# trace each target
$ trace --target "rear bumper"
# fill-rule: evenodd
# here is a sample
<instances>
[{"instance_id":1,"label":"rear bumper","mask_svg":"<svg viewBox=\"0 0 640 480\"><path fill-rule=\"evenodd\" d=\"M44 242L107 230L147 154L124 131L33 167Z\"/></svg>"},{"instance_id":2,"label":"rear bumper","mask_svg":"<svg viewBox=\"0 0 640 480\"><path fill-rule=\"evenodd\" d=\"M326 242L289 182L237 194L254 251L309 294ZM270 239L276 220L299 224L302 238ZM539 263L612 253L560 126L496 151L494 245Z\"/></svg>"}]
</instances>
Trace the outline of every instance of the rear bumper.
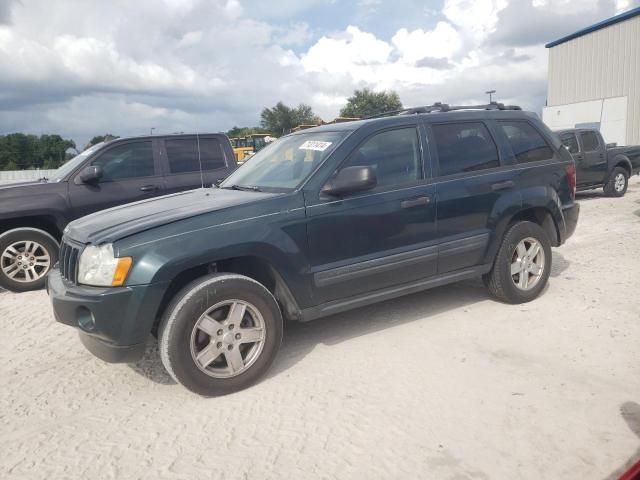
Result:
<instances>
[{"instance_id":1,"label":"rear bumper","mask_svg":"<svg viewBox=\"0 0 640 480\"><path fill-rule=\"evenodd\" d=\"M561 236L560 243L564 243L568 238L572 236L576 229L578 221L580 208L579 204L574 202L572 205L563 206L562 211L565 225L564 232Z\"/></svg>"},{"instance_id":2,"label":"rear bumper","mask_svg":"<svg viewBox=\"0 0 640 480\"><path fill-rule=\"evenodd\" d=\"M135 362L143 356L145 344L158 312L167 284L156 284L110 288L92 287L73 284L62 278L57 268L51 271L47 277L47 288L56 321L77 328L80 332L80 338L84 346L96 356L108 362L121 363Z\"/></svg>"}]
</instances>

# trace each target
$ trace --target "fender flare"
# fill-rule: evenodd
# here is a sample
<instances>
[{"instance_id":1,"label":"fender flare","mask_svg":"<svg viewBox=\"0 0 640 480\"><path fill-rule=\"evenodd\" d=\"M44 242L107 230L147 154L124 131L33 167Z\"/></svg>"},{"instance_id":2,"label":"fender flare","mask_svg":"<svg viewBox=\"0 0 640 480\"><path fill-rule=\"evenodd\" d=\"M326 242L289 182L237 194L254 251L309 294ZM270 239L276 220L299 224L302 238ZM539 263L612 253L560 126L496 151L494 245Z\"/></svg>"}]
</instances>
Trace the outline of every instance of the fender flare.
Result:
<instances>
[{"instance_id":1,"label":"fender flare","mask_svg":"<svg viewBox=\"0 0 640 480\"><path fill-rule=\"evenodd\" d=\"M608 172L605 184L609 182L611 175L613 171L616 167L622 165L627 171L630 178L633 174L633 167L631 162L628 157L622 154L617 154L611 162L611 167Z\"/></svg>"},{"instance_id":2,"label":"fender flare","mask_svg":"<svg viewBox=\"0 0 640 480\"><path fill-rule=\"evenodd\" d=\"M0 239L12 233L19 231L33 231L42 234L46 236L51 240L59 247L60 243L50 234L44 230L36 228L30 227L17 227L19 228L14 228L6 231L0 234Z\"/></svg>"}]
</instances>

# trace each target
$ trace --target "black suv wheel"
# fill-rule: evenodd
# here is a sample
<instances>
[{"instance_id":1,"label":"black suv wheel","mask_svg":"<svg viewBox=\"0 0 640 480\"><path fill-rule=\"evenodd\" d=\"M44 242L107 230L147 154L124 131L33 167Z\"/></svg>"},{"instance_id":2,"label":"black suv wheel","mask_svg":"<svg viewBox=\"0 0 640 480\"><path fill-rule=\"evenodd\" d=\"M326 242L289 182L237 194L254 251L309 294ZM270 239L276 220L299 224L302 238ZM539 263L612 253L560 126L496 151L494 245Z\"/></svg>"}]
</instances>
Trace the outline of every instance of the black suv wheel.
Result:
<instances>
[{"instance_id":1,"label":"black suv wheel","mask_svg":"<svg viewBox=\"0 0 640 480\"><path fill-rule=\"evenodd\" d=\"M528 302L536 298L547 284L552 262L552 255L550 242L546 233L538 224L527 221L520 221L511 226L506 233L499 249L492 270L482 278L490 293L498 299L507 303L516 304Z\"/></svg>"},{"instance_id":2,"label":"black suv wheel","mask_svg":"<svg viewBox=\"0 0 640 480\"><path fill-rule=\"evenodd\" d=\"M58 259L58 245L54 238L44 231L32 228L18 228L3 233L0 237L0 286L15 292L21 292L43 288L45 281L45 276Z\"/></svg>"},{"instance_id":3,"label":"black suv wheel","mask_svg":"<svg viewBox=\"0 0 640 480\"><path fill-rule=\"evenodd\" d=\"M190 284L178 293L166 310L159 331L159 348L162 361L169 374L179 383L195 393L206 396L222 395L246 388L257 381L267 370L275 358L282 339L283 323L279 307L274 297L264 286L250 278L235 274L220 273L201 278Z\"/></svg>"}]
</instances>

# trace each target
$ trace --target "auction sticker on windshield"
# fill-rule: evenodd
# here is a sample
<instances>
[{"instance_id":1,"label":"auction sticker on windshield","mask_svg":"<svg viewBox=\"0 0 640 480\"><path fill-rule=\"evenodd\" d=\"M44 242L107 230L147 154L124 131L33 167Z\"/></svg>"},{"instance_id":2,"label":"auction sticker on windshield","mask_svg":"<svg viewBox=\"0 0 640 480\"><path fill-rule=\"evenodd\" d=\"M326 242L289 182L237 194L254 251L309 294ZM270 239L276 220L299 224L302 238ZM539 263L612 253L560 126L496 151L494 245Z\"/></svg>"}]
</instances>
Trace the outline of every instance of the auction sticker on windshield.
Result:
<instances>
[{"instance_id":1,"label":"auction sticker on windshield","mask_svg":"<svg viewBox=\"0 0 640 480\"><path fill-rule=\"evenodd\" d=\"M308 150L323 151L327 149L332 143L333 142L319 141L305 141L299 148L299 149Z\"/></svg>"}]
</instances>

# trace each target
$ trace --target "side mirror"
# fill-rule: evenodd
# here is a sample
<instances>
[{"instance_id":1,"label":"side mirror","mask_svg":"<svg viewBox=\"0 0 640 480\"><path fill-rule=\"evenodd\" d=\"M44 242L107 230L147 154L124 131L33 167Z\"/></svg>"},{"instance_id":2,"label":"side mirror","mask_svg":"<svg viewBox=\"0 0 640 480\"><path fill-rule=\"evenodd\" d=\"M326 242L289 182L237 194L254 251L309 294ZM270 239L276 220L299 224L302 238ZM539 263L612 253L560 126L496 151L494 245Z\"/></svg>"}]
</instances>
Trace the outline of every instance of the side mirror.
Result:
<instances>
[{"instance_id":1,"label":"side mirror","mask_svg":"<svg viewBox=\"0 0 640 480\"><path fill-rule=\"evenodd\" d=\"M617 147L617 143L607 143L606 146L606 148L613 148Z\"/></svg>"},{"instance_id":2,"label":"side mirror","mask_svg":"<svg viewBox=\"0 0 640 480\"><path fill-rule=\"evenodd\" d=\"M103 175L103 170L101 166L97 165L93 165L84 168L80 173L78 178L84 183L94 183L98 181Z\"/></svg>"},{"instance_id":3,"label":"side mirror","mask_svg":"<svg viewBox=\"0 0 640 480\"><path fill-rule=\"evenodd\" d=\"M352 193L369 190L373 188L377 185L377 179L375 170L369 166L354 166L347 167L339 171L337 175L328 182L323 188L321 193L332 196L339 196Z\"/></svg>"}]
</instances>

